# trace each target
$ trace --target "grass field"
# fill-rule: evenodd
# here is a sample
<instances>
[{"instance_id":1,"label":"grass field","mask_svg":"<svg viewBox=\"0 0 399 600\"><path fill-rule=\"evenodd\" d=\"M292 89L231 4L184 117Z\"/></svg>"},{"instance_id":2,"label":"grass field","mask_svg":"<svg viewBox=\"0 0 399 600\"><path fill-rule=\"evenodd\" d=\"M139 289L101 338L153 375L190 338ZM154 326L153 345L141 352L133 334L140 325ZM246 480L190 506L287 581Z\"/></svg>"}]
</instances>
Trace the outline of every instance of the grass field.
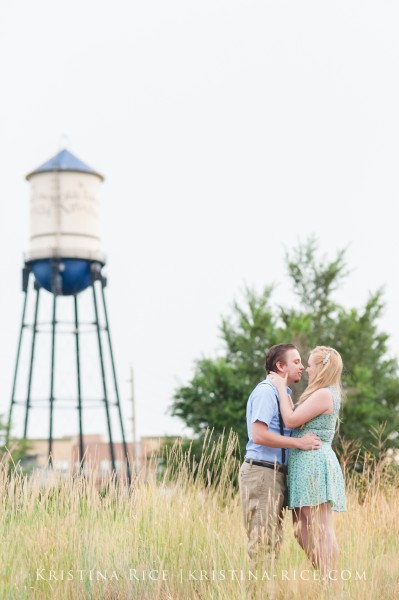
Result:
<instances>
[{"instance_id":1,"label":"grass field","mask_svg":"<svg viewBox=\"0 0 399 600\"><path fill-rule=\"evenodd\" d=\"M394 475L389 475L382 462L348 483L348 512L337 516L335 522L341 553L337 581L328 585L318 580L305 555L294 540L289 512L285 520L285 537L279 561L263 572L252 573L247 562L245 537L238 494L230 482L230 476L239 466L230 446L226 459L221 459L221 446L210 448L205 460L198 466L177 446L171 451L163 477L134 484L130 490L123 484L110 481L100 490L89 480L79 477L52 477L44 486L42 474L27 476L17 472L7 475L7 465L3 465L1 481L1 524L2 528L0 599L165 599L186 600L190 599L293 598L303 599L340 598L362 600L399 598L399 489Z\"/></svg>"}]
</instances>

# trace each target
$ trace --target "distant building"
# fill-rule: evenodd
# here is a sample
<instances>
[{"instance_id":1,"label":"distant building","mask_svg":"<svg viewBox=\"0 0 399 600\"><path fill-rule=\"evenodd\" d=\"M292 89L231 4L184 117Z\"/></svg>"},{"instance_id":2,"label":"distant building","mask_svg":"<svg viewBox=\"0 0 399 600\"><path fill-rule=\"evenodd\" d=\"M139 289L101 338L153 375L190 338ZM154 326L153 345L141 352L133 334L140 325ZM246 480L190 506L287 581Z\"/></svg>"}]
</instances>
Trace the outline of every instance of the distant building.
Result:
<instances>
[{"instance_id":1,"label":"distant building","mask_svg":"<svg viewBox=\"0 0 399 600\"><path fill-rule=\"evenodd\" d=\"M98 481L106 480L112 472L108 441L100 434L89 434L84 436L84 473ZM137 457L135 454L132 443L127 443L129 459L133 476L146 480L150 474L155 472L161 453L163 442L172 438L148 437L142 437L136 447ZM52 464L54 473L69 475L78 474L80 467L79 436L67 436L53 440ZM24 470L45 470L49 463L48 454L48 439L31 439L29 443L29 448L23 462ZM123 477L126 472L124 461L124 450L122 442L114 442L114 448L116 472Z\"/></svg>"}]
</instances>

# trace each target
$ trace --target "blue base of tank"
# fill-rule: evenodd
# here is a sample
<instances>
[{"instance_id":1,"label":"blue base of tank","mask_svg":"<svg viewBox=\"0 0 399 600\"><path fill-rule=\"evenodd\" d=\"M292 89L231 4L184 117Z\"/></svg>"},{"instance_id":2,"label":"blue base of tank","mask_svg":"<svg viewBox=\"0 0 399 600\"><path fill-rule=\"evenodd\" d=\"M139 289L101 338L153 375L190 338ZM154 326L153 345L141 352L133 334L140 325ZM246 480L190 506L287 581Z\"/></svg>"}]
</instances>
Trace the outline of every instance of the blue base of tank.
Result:
<instances>
[{"instance_id":1,"label":"blue base of tank","mask_svg":"<svg viewBox=\"0 0 399 600\"><path fill-rule=\"evenodd\" d=\"M70 259L66 258L58 260L59 268L58 270L61 287L60 291L62 295L73 295L81 292L91 285L92 281L91 270L91 261L80 259ZM49 292L53 292L52 285L53 269L54 261L50 259L36 260L32 264L32 271L38 284Z\"/></svg>"}]
</instances>

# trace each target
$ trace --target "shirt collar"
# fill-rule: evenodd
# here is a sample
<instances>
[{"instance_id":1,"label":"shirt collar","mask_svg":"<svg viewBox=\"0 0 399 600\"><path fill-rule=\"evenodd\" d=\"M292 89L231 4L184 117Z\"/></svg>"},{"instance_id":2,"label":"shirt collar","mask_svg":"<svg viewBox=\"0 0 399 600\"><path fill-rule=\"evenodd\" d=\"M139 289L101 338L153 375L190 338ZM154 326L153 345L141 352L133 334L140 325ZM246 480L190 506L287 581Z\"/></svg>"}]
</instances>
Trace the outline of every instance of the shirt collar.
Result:
<instances>
[{"instance_id":1,"label":"shirt collar","mask_svg":"<svg viewBox=\"0 0 399 600\"><path fill-rule=\"evenodd\" d=\"M287 386L287 391L288 395L292 396L292 390L291 388ZM268 375L265 380L267 382L275 389L276 389L275 387L270 381L268 377Z\"/></svg>"}]
</instances>

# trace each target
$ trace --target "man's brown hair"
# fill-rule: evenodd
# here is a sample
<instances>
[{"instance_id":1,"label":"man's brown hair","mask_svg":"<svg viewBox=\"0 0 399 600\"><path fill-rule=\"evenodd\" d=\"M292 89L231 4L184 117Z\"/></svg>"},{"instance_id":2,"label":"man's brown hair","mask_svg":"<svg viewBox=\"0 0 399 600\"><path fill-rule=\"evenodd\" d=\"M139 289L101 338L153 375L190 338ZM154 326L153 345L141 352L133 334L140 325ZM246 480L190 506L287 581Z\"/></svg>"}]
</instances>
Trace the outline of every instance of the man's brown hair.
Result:
<instances>
[{"instance_id":1,"label":"man's brown hair","mask_svg":"<svg viewBox=\"0 0 399 600\"><path fill-rule=\"evenodd\" d=\"M291 343L287 344L280 344L272 346L267 352L266 355L265 365L266 373L268 374L271 372L276 372L276 364L279 362L286 363L286 355L287 351L293 349L297 349L295 345Z\"/></svg>"}]
</instances>

